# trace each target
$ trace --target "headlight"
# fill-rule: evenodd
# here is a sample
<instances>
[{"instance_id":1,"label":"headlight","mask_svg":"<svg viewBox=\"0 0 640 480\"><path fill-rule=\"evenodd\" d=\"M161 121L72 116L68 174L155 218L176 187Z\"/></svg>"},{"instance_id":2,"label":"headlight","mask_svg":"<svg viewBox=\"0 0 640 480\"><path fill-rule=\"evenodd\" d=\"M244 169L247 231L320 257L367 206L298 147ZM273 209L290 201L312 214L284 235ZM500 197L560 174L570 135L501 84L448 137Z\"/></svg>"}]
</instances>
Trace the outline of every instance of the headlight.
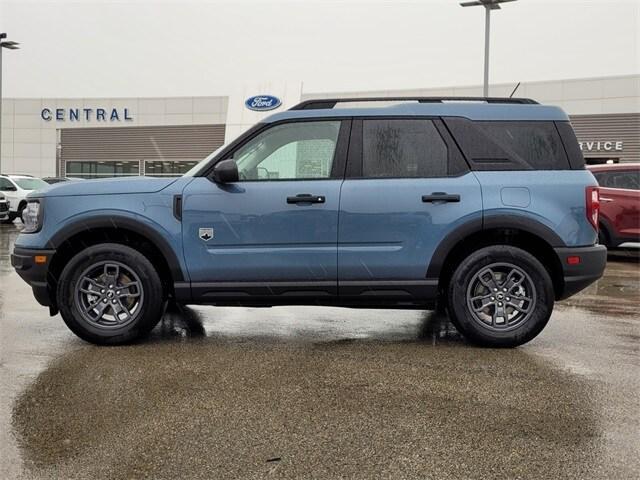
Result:
<instances>
[{"instance_id":1,"label":"headlight","mask_svg":"<svg viewBox=\"0 0 640 480\"><path fill-rule=\"evenodd\" d=\"M39 200L29 200L24 210L23 209L22 219L24 226L23 233L34 233L40 230L42 226L42 207Z\"/></svg>"}]
</instances>

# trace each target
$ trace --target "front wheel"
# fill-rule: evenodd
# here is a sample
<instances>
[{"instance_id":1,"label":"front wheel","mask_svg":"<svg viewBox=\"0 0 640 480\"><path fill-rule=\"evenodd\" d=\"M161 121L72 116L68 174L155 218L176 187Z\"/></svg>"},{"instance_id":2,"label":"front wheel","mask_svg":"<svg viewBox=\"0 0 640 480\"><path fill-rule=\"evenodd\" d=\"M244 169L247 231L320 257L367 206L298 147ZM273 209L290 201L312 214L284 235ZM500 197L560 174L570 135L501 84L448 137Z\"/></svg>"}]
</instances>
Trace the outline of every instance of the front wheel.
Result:
<instances>
[{"instance_id":1,"label":"front wheel","mask_svg":"<svg viewBox=\"0 0 640 480\"><path fill-rule=\"evenodd\" d=\"M24 225L24 222L25 224L23 215L26 207L26 204L21 204L19 207L15 218L19 218Z\"/></svg>"},{"instance_id":2,"label":"front wheel","mask_svg":"<svg viewBox=\"0 0 640 480\"><path fill-rule=\"evenodd\" d=\"M138 251L120 244L101 244L87 248L71 259L61 273L57 291L57 301L62 317L69 328L82 339L96 344L113 345L128 343L145 336L159 321L163 312L164 302L162 285L157 272L147 258Z\"/></svg>"},{"instance_id":3,"label":"front wheel","mask_svg":"<svg viewBox=\"0 0 640 480\"><path fill-rule=\"evenodd\" d=\"M483 248L473 253L463 260L454 272L448 288L448 303L451 320L467 339L482 346L501 347L514 347L528 342L540 333L547 323L552 312L555 298L552 281L544 266L534 257L524 250L512 246L498 245Z\"/></svg>"}]
</instances>

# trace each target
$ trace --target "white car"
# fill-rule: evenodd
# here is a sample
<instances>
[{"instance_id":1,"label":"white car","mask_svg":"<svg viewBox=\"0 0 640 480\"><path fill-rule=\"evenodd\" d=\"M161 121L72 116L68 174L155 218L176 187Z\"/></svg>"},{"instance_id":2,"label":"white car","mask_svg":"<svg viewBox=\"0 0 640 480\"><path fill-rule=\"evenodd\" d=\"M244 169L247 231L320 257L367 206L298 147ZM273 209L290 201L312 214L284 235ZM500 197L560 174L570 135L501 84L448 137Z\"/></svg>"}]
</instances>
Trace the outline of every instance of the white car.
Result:
<instances>
[{"instance_id":1,"label":"white car","mask_svg":"<svg viewBox=\"0 0 640 480\"><path fill-rule=\"evenodd\" d=\"M5 197L4 195L0 194L0 221L3 221L8 220L9 216L9 202Z\"/></svg>"},{"instance_id":2,"label":"white car","mask_svg":"<svg viewBox=\"0 0 640 480\"><path fill-rule=\"evenodd\" d=\"M0 218L1 223L8 223L12 222L17 218L22 218L22 212L26 205L26 196L34 190L38 190L50 186L41 179L26 175L6 175L2 174L0 177L0 194L4 195L9 202L9 214L7 219Z\"/></svg>"}]
</instances>

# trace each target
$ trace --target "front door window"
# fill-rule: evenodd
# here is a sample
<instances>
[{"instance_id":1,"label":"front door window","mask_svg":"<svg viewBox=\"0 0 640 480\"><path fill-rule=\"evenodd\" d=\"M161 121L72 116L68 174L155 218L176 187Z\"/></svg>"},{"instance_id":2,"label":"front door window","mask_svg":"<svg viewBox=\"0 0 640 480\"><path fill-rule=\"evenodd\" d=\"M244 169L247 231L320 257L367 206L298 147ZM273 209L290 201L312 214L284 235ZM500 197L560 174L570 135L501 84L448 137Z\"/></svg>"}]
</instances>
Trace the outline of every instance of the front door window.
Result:
<instances>
[{"instance_id":1,"label":"front door window","mask_svg":"<svg viewBox=\"0 0 640 480\"><path fill-rule=\"evenodd\" d=\"M315 121L313 122L297 122L274 126L254 137L233 154L233 158L237 164L241 180L260 181L283 180L324 179L330 178L340 127L340 121Z\"/></svg>"}]
</instances>

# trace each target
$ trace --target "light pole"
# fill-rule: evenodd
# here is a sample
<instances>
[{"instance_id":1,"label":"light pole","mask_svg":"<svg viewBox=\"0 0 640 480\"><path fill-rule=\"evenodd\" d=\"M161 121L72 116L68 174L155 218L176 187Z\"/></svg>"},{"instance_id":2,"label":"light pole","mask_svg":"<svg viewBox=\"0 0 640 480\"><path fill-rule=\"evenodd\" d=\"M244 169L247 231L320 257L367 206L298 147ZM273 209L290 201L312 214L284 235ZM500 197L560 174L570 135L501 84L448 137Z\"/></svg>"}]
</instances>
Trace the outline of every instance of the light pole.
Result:
<instances>
[{"instance_id":1,"label":"light pole","mask_svg":"<svg viewBox=\"0 0 640 480\"><path fill-rule=\"evenodd\" d=\"M0 33L0 172L2 172L2 157L1 148L2 144L1 140L2 128L1 122L2 124L2 49L5 48L13 50L18 49L19 43L12 41L6 41L7 33Z\"/></svg>"},{"instance_id":2,"label":"light pole","mask_svg":"<svg viewBox=\"0 0 640 480\"><path fill-rule=\"evenodd\" d=\"M483 95L484 97L488 97L489 70L490 36L490 14L491 10L496 10L501 9L500 4L517 0L475 0L471 1L461 2L460 5L464 7L479 6L484 6L485 10L485 43L484 66L484 72Z\"/></svg>"}]
</instances>

